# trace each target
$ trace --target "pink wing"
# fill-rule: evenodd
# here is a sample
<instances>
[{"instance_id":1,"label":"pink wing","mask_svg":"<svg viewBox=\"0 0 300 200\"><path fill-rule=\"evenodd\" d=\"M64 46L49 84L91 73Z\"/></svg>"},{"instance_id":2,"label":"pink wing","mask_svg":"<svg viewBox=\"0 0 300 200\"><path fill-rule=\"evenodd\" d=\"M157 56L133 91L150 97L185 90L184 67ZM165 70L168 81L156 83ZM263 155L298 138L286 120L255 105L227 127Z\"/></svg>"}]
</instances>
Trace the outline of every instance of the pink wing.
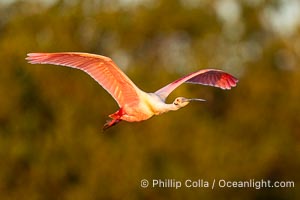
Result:
<instances>
[{"instance_id":1,"label":"pink wing","mask_svg":"<svg viewBox=\"0 0 300 200\"><path fill-rule=\"evenodd\" d=\"M155 92L158 95L163 99L167 99L165 98L175 89L183 83L190 83L197 84L208 85L221 88L222 89L231 89L231 87L235 87L237 82L238 82L238 79L231 75L223 71L214 69L206 69L204 70L200 70L183 77L171 83Z\"/></svg>"},{"instance_id":2,"label":"pink wing","mask_svg":"<svg viewBox=\"0 0 300 200\"><path fill-rule=\"evenodd\" d=\"M108 91L111 95L118 103L119 107L123 107L125 104L130 105L136 105L139 101L138 88L117 66L110 58L103 56L92 54L85 53L67 52L61 53L29 53L26 59L29 63L34 64L49 64L60 65L74 68L79 69L84 71L97 81L104 89Z\"/></svg>"}]
</instances>

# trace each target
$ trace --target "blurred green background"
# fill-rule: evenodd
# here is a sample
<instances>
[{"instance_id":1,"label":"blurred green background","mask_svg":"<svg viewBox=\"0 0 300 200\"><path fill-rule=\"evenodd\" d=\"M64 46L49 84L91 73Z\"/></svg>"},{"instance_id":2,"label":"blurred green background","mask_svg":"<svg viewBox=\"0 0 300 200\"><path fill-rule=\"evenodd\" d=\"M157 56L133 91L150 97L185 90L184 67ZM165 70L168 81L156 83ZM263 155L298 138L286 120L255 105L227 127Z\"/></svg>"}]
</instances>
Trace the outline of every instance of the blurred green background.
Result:
<instances>
[{"instance_id":1,"label":"blurred green background","mask_svg":"<svg viewBox=\"0 0 300 200\"><path fill-rule=\"evenodd\" d=\"M255 199L300 199L300 127L300 67L300 2L296 0L163 0L79 0L9 1L1 0L0 5L0 186L0 199L79 199ZM25 57L28 52L55 52L73 51L95 53L111 57L141 89L151 92L188 73L205 68L217 68L222 69L238 77L240 81L237 87L229 91L209 87L186 84L175 90L166 101L171 102L176 96L195 97L207 99L206 103L193 103L181 110L165 114L140 123L129 123L123 122L103 133L102 128L108 115L119 109L109 94L87 75L78 70L55 66L26 64ZM295 182L295 188L217 188L213 190L209 188L140 188L141 179L169 179L182 181L203 179L209 181L222 179L239 181L252 179L259 180L285 181L290 180Z\"/></svg>"}]
</instances>

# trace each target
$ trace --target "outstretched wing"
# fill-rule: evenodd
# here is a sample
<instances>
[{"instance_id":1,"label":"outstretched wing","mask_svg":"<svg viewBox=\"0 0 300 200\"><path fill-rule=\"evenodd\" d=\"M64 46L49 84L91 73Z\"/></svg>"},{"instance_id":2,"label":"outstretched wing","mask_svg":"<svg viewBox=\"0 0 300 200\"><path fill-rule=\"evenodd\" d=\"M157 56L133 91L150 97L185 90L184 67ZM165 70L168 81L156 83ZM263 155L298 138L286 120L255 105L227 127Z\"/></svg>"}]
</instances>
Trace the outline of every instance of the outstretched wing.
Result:
<instances>
[{"instance_id":1,"label":"outstretched wing","mask_svg":"<svg viewBox=\"0 0 300 200\"><path fill-rule=\"evenodd\" d=\"M61 53L29 53L26 59L29 63L34 64L49 64L60 65L74 68L79 69L84 71L97 81L104 89L110 93L113 98L117 101L119 107L123 107L125 104L130 105L136 105L139 101L139 95L137 86L124 74L110 58L103 56L93 54L72 52L65 52Z\"/></svg>"},{"instance_id":2,"label":"outstretched wing","mask_svg":"<svg viewBox=\"0 0 300 200\"><path fill-rule=\"evenodd\" d=\"M223 71L214 69L206 69L204 70L200 70L183 77L171 83L155 92L158 95L163 99L165 100L170 93L179 86L183 83L187 83L198 84L207 85L221 88L222 89L231 89L231 87L235 87L237 82L238 82L238 79L231 75Z\"/></svg>"}]
</instances>

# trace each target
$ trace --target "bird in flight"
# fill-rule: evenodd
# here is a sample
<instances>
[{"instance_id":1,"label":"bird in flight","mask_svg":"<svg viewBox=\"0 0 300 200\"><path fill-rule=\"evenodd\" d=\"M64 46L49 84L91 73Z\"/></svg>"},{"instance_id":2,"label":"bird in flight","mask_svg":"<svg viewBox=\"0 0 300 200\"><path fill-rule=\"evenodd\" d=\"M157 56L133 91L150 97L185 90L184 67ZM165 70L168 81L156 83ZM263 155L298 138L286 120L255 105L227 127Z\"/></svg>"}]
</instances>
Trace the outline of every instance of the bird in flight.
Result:
<instances>
[{"instance_id":1,"label":"bird in flight","mask_svg":"<svg viewBox=\"0 0 300 200\"><path fill-rule=\"evenodd\" d=\"M63 52L59 53L28 53L26 60L32 64L48 64L59 65L79 69L87 73L101 85L115 100L119 104L120 109L108 117L112 118L104 125L103 130L113 126L122 121L135 122L146 120L155 115L159 115L171 111L175 111L187 105L192 101L206 101L203 99L178 97L170 104L166 103L165 100L171 92L183 83L187 83L207 85L217 87L223 89L229 89L236 86L238 79L231 75L221 70L213 69L203 69L180 78L153 93L147 93L138 88L116 64L108 57L93 54L76 52Z\"/></svg>"}]
</instances>

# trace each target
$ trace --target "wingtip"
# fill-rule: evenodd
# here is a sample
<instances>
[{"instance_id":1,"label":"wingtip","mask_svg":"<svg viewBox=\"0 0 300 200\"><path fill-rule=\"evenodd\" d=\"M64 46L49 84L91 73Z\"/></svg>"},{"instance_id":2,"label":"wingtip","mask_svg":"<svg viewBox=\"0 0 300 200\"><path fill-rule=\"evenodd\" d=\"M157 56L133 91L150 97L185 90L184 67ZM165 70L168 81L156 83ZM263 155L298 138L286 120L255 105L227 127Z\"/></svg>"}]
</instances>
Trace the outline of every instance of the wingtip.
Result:
<instances>
[{"instance_id":1,"label":"wingtip","mask_svg":"<svg viewBox=\"0 0 300 200\"><path fill-rule=\"evenodd\" d=\"M30 60L30 56L31 57L33 53L27 53L26 56L28 56L24 59L26 60Z\"/></svg>"},{"instance_id":2,"label":"wingtip","mask_svg":"<svg viewBox=\"0 0 300 200\"><path fill-rule=\"evenodd\" d=\"M238 82L240 81L236 78L237 77L232 76L233 82L233 84L231 84L231 87L236 87Z\"/></svg>"},{"instance_id":3,"label":"wingtip","mask_svg":"<svg viewBox=\"0 0 300 200\"><path fill-rule=\"evenodd\" d=\"M27 56L26 58L25 56L25 60L29 62L27 63L33 64L32 61L32 59L34 55L33 54L35 53L28 53L26 54Z\"/></svg>"},{"instance_id":4,"label":"wingtip","mask_svg":"<svg viewBox=\"0 0 300 200\"><path fill-rule=\"evenodd\" d=\"M46 58L45 57L45 53L27 53L26 55L28 56L24 59L28 61L28 63L32 64L36 64L41 63L42 59Z\"/></svg>"},{"instance_id":5,"label":"wingtip","mask_svg":"<svg viewBox=\"0 0 300 200\"><path fill-rule=\"evenodd\" d=\"M224 84L222 89L227 90L233 89L232 88L237 86L238 80L237 78L227 73L226 74L228 75L225 80L226 80L227 83L225 85Z\"/></svg>"},{"instance_id":6,"label":"wingtip","mask_svg":"<svg viewBox=\"0 0 300 200\"><path fill-rule=\"evenodd\" d=\"M28 59L28 57L33 57L40 56L43 54L41 53L28 53L26 54Z\"/></svg>"},{"instance_id":7,"label":"wingtip","mask_svg":"<svg viewBox=\"0 0 300 200\"><path fill-rule=\"evenodd\" d=\"M32 53L28 53L26 58L25 59L28 63L33 64L37 63L34 61L33 53L32 55Z\"/></svg>"}]
</instances>

